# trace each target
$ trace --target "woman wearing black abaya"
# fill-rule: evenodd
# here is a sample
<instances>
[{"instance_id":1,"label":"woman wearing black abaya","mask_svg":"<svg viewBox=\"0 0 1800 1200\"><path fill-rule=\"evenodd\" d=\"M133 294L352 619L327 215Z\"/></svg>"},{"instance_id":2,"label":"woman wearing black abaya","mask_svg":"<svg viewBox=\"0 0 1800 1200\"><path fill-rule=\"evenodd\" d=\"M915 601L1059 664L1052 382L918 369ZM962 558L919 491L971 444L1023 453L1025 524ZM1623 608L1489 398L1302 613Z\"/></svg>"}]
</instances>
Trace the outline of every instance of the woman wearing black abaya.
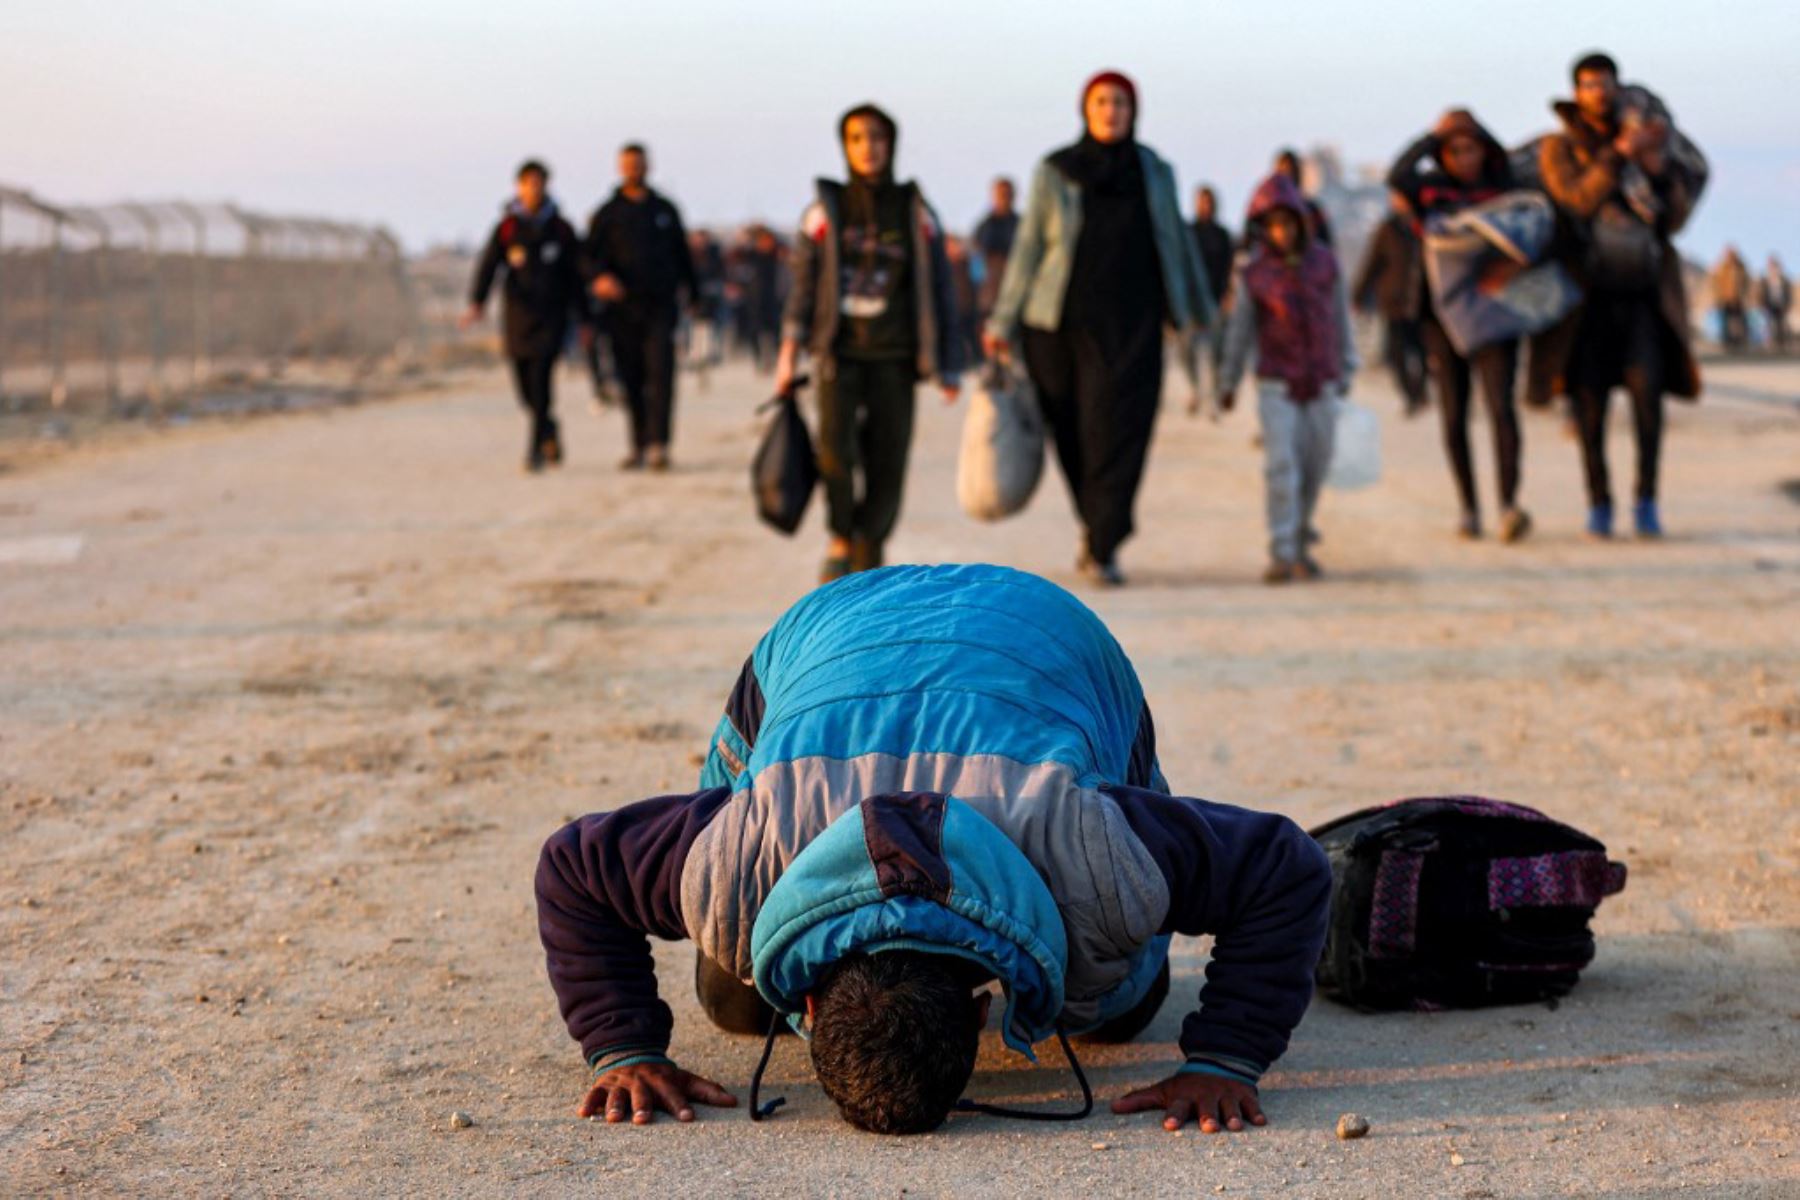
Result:
<instances>
[{"instance_id":1,"label":"woman wearing black abaya","mask_svg":"<svg viewBox=\"0 0 1800 1200\"><path fill-rule=\"evenodd\" d=\"M1085 533L1077 565L1086 578L1106 586L1124 583L1116 552L1133 531L1133 509L1158 408L1163 366L1162 329L1165 322L1192 336L1210 322L1215 311L1203 265L1181 212L1172 169L1134 137L1137 97L1132 81L1114 71L1090 79L1081 98L1086 131L1079 141L1046 157L1034 174L1025 212L983 342L992 355L1009 358L1016 337L1050 429Z\"/></svg>"}]
</instances>

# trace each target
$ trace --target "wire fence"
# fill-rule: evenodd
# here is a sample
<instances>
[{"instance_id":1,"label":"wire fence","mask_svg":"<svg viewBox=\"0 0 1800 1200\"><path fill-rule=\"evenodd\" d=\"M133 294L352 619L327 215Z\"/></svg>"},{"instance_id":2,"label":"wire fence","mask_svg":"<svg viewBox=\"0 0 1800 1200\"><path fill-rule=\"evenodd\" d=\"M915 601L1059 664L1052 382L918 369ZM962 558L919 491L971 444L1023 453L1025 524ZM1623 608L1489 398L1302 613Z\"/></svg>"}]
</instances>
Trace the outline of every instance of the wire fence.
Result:
<instances>
[{"instance_id":1,"label":"wire fence","mask_svg":"<svg viewBox=\"0 0 1800 1200\"><path fill-rule=\"evenodd\" d=\"M179 201L83 206L55 204L22 189L0 186L0 413L60 407L74 401L128 416L279 381L290 387L312 365L325 377L347 365L358 381L384 364L401 370L485 361L492 331L457 332L473 259L466 249L440 249L409 259L385 228ZM1331 148L1320 147L1303 160L1309 189L1329 212L1346 269L1358 261L1367 238L1386 215L1386 191L1375 173L1346 171ZM1700 329L1708 329L1703 271L1689 263L1690 297ZM731 249L727 250L725 293L729 299Z\"/></svg>"},{"instance_id":2,"label":"wire fence","mask_svg":"<svg viewBox=\"0 0 1800 1200\"><path fill-rule=\"evenodd\" d=\"M100 398L112 408L142 401L157 405L216 386L281 376L295 361L368 361L405 353L420 342L420 302L397 240L384 229L309 218L274 216L225 205L176 201L89 206L57 205L18 188L0 187L0 401L58 407L75 398Z\"/></svg>"}]
</instances>

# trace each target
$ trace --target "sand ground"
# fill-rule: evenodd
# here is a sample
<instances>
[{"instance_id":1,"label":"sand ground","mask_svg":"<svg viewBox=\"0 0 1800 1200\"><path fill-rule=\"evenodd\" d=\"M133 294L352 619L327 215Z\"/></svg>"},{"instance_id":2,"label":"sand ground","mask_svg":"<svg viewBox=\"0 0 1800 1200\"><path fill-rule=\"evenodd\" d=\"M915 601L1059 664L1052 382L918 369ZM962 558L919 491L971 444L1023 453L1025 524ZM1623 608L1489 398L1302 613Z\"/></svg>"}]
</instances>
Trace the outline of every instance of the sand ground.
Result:
<instances>
[{"instance_id":1,"label":"sand ground","mask_svg":"<svg viewBox=\"0 0 1800 1200\"><path fill-rule=\"evenodd\" d=\"M563 377L571 464L541 479L517 471L522 422L498 370L411 400L181 431L0 474L0 1193L265 1195L1208 1194L1379 1197L1800 1195L1800 506L1800 368L1720 365L1708 404L1671 407L1664 544L1583 541L1576 447L1542 414L1527 422L1527 499L1540 528L1528 545L1461 544L1434 424L1402 421L1382 380L1362 389L1386 421L1388 474L1377 489L1325 498L1322 584L1263 588L1260 466L1247 413L1217 425L1165 411L1121 592L1085 593L1135 659L1157 716L1164 767L1177 790L1316 819L1387 798L1455 790L1519 799L1590 829L1631 865L1631 885L1599 914L1600 958L1561 1006L1373 1018L1317 1002L1264 1089L1270 1127L1238 1136L1168 1135L1151 1116L1042 1127L967 1117L926 1138L882 1141L839 1123L790 1042L771 1069L790 1106L768 1126L709 1111L692 1127L612 1128L574 1120L585 1072L556 1015L535 936L530 878L542 837L572 815L691 785L706 737L748 648L814 576L819 514L790 542L753 523L744 475L762 383L736 367L684 388L678 470L662 479L616 473L621 418L589 414ZM956 511L952 470L959 415L922 391L919 440L896 560L999 560L1070 584L1075 535L1057 477L1018 520L980 527ZM706 1027L690 996L691 948L659 948L681 1061L742 1091L758 1047ZM1185 1006L1172 999L1142 1042L1085 1056L1103 1097L1158 1077ZM1053 1052L1033 1071L989 1040L974 1089L987 1098L1053 1099L1069 1086ZM1176 996L1192 996L1204 958L1200 943L1177 943ZM1374 1123L1367 1140L1338 1143L1332 1124L1351 1109ZM1626 421L1613 454L1629 484Z\"/></svg>"}]
</instances>

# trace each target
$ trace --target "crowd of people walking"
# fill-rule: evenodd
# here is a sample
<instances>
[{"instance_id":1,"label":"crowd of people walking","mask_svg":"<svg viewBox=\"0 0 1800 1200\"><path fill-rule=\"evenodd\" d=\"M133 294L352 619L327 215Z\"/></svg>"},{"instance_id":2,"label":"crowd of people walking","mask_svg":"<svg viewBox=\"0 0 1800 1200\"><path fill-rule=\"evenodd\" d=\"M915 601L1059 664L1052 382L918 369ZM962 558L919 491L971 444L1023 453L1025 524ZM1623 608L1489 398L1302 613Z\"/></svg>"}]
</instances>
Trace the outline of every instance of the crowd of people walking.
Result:
<instances>
[{"instance_id":1,"label":"crowd of people walking","mask_svg":"<svg viewBox=\"0 0 1800 1200\"><path fill-rule=\"evenodd\" d=\"M1718 340L1726 350L1737 351L1759 342L1773 353L1786 353L1789 319L1793 306L1793 285L1777 255L1769 255L1762 275L1754 276L1735 246L1727 246L1709 274L1712 308L1717 325ZM1753 324L1761 325L1753 333Z\"/></svg>"},{"instance_id":2,"label":"crowd of people walking","mask_svg":"<svg viewBox=\"0 0 1800 1200\"><path fill-rule=\"evenodd\" d=\"M1079 93L1080 136L1037 162L1022 195L1009 177L993 180L989 208L966 238L947 231L919 186L895 175L899 123L875 105L853 107L838 123L846 177L819 181L791 241L758 224L725 246L706 231L687 232L677 207L649 185L649 152L635 143L619 152L619 184L578 238L547 192L548 169L530 161L478 264L467 319L473 321L503 275L505 345L530 424L526 467L539 471L564 457L551 394L554 358L578 328L604 392L615 375L630 418L625 469L667 470L673 445L678 341L702 365L737 345L786 393L803 374L814 382L817 457L828 521L823 580L879 566L902 510L918 383L931 380L953 402L967 370L980 366L986 386L1031 385L1079 524L1076 568L1095 585L1116 587L1154 434L1170 345L1194 382L1191 411L1230 412L1245 377L1254 377L1269 530L1269 583L1317 578L1315 511L1333 454L1337 418L1358 366L1350 310L1381 318L1383 356L1410 416L1437 401L1460 537L1486 532L1468 426L1478 402L1492 436L1498 537L1516 544L1534 527L1522 502L1525 450L1517 399L1565 395L1582 450L1591 536L1611 537L1616 523L1605 441L1610 394L1629 394L1637 446L1631 525L1640 537L1660 536L1659 475L1665 397L1699 395L1680 259L1672 245L1707 183L1707 163L1651 91L1621 84L1616 63L1593 53L1573 65L1571 98L1554 103L1555 130L1512 151L1469 110L1449 108L1403 149L1386 175L1391 205L1353 274L1341 264L1330 213L1303 190L1299 155L1280 149L1233 236L1212 186L1200 186L1185 218L1173 168L1136 136L1142 100L1132 79L1111 70L1092 77ZM1467 303L1434 255L1440 238L1479 229L1508 252L1482 265L1477 292L1490 295L1538 265L1567 281L1573 309L1472 333ZM1709 280L1725 345L1743 345L1755 324L1770 345L1784 347L1793 289L1775 257L1759 278L1729 249ZM1525 192L1554 228L1544 253L1528 260L1506 236L1504 207Z\"/></svg>"}]
</instances>

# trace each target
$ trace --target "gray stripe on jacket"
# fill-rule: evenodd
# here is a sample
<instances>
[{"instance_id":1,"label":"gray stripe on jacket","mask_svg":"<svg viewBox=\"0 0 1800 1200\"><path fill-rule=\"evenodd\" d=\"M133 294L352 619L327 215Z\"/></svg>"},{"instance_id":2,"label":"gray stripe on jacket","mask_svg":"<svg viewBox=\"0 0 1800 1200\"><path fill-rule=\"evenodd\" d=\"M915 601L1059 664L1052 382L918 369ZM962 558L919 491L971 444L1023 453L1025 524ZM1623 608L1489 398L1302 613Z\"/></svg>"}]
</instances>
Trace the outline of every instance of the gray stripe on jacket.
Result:
<instances>
[{"instance_id":1,"label":"gray stripe on jacket","mask_svg":"<svg viewBox=\"0 0 1800 1200\"><path fill-rule=\"evenodd\" d=\"M695 839L683 871L680 893L684 922L700 951L741 979L751 978L751 930L764 898L795 857L839 815L872 796L913 790L953 794L996 825L1037 869L1062 912L1069 951L1065 983L1065 1022L1074 1029L1093 1023L1096 1000L1128 976L1133 955L1160 929L1170 906L1169 888L1154 860L1110 796L1079 785L1073 769L1058 763L1026 763L995 755L918 754L905 757L873 753L850 759L810 757L764 766L750 788L740 790Z\"/></svg>"}]
</instances>

